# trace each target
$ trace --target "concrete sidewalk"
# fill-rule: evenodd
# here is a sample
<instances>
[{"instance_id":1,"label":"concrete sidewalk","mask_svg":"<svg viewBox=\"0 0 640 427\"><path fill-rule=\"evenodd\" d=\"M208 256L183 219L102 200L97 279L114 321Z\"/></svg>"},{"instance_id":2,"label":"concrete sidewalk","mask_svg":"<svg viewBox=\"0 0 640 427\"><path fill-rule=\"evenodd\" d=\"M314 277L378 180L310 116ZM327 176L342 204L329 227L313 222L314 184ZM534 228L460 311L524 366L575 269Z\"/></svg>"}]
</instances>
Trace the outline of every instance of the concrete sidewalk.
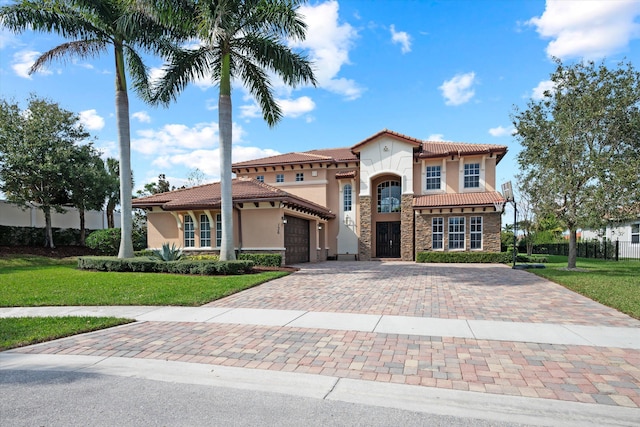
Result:
<instances>
[{"instance_id":1,"label":"concrete sidewalk","mask_svg":"<svg viewBox=\"0 0 640 427\"><path fill-rule=\"evenodd\" d=\"M254 309L211 307L98 306L62 306L52 307L0 308L0 317L91 316L111 316L153 322L190 322L272 326L355 331L422 336L432 336L535 343L542 344L559 344L636 349L640 351L640 328L632 328L562 324L512 322L480 320L421 318L402 316L325 312L307 312L299 310Z\"/></svg>"}]
</instances>

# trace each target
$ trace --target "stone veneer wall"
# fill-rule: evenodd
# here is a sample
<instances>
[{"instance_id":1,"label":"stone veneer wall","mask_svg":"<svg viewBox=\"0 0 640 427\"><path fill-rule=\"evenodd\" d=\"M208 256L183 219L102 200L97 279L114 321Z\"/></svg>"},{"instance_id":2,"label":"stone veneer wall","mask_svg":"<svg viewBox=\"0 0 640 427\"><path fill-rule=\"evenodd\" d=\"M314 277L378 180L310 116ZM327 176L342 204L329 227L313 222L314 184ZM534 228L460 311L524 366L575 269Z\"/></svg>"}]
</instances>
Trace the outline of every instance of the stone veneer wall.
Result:
<instances>
[{"instance_id":1,"label":"stone veneer wall","mask_svg":"<svg viewBox=\"0 0 640 427\"><path fill-rule=\"evenodd\" d=\"M448 217L465 217L465 239L466 251L470 251L470 216L483 216L483 246L482 251L487 252L500 252L501 248L500 240L501 220L501 214L498 212L465 212L463 213L451 213L421 214L415 216L416 242L415 252L431 251L432 239L431 221L433 217L442 217L444 221L444 250L448 251Z\"/></svg>"},{"instance_id":2,"label":"stone veneer wall","mask_svg":"<svg viewBox=\"0 0 640 427\"><path fill-rule=\"evenodd\" d=\"M414 259L413 236L414 216L414 211L412 205L413 199L413 195L407 194L403 194L401 197L401 259L404 261L413 261Z\"/></svg>"},{"instance_id":3,"label":"stone veneer wall","mask_svg":"<svg viewBox=\"0 0 640 427\"><path fill-rule=\"evenodd\" d=\"M360 205L360 227L359 250L359 260L366 261L371 260L372 224L371 226L371 196L361 196L359 197Z\"/></svg>"}]
</instances>

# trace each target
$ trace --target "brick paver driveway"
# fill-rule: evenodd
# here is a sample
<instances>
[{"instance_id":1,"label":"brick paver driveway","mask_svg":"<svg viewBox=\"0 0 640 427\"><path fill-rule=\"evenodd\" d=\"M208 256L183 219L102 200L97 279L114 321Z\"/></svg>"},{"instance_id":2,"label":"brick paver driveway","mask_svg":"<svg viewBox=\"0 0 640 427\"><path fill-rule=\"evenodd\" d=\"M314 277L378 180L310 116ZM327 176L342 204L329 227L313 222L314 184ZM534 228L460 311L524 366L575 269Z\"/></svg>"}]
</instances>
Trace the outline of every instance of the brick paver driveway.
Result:
<instances>
[{"instance_id":1,"label":"brick paver driveway","mask_svg":"<svg viewBox=\"0 0 640 427\"><path fill-rule=\"evenodd\" d=\"M489 393L640 408L640 350L606 347L499 341L441 336L421 336L342 330L183 322L139 322L134 324L15 350L24 353L73 354L174 360L249 368L296 372ZM328 262L304 265L299 272L215 302L209 306L375 314L514 322L551 323L640 328L640 322L529 273L495 265L436 265L399 262Z\"/></svg>"}]
</instances>

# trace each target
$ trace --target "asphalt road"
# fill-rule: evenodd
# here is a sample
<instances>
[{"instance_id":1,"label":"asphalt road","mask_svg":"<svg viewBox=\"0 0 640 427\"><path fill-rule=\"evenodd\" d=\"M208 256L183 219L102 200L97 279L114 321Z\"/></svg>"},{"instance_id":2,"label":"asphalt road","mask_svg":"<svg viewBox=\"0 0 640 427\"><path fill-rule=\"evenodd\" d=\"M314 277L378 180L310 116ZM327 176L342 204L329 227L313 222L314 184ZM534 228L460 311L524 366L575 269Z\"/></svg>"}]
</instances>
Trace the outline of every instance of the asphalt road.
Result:
<instances>
[{"instance_id":1,"label":"asphalt road","mask_svg":"<svg viewBox=\"0 0 640 427\"><path fill-rule=\"evenodd\" d=\"M214 386L207 386L77 372L22 370L0 370L0 425L5 426L260 426L494 426L515 426L520 424L492 422L459 416L445 416L336 401L301 397L261 391L243 390Z\"/></svg>"}]
</instances>

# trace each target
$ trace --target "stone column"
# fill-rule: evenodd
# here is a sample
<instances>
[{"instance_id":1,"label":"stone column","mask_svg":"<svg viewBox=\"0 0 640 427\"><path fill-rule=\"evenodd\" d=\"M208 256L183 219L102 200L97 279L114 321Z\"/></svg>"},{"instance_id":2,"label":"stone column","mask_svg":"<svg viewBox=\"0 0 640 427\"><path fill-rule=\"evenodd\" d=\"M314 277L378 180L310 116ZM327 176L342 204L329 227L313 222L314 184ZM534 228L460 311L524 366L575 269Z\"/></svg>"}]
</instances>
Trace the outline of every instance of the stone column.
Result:
<instances>
[{"instance_id":1,"label":"stone column","mask_svg":"<svg viewBox=\"0 0 640 427\"><path fill-rule=\"evenodd\" d=\"M409 194L403 194L401 197L401 259L404 261L413 261L414 246L413 237L414 215L414 211L412 205L413 199L413 195Z\"/></svg>"},{"instance_id":2,"label":"stone column","mask_svg":"<svg viewBox=\"0 0 640 427\"><path fill-rule=\"evenodd\" d=\"M360 204L360 227L359 250L359 260L366 261L371 260L372 224L371 226L371 196L360 196L359 200Z\"/></svg>"}]
</instances>

